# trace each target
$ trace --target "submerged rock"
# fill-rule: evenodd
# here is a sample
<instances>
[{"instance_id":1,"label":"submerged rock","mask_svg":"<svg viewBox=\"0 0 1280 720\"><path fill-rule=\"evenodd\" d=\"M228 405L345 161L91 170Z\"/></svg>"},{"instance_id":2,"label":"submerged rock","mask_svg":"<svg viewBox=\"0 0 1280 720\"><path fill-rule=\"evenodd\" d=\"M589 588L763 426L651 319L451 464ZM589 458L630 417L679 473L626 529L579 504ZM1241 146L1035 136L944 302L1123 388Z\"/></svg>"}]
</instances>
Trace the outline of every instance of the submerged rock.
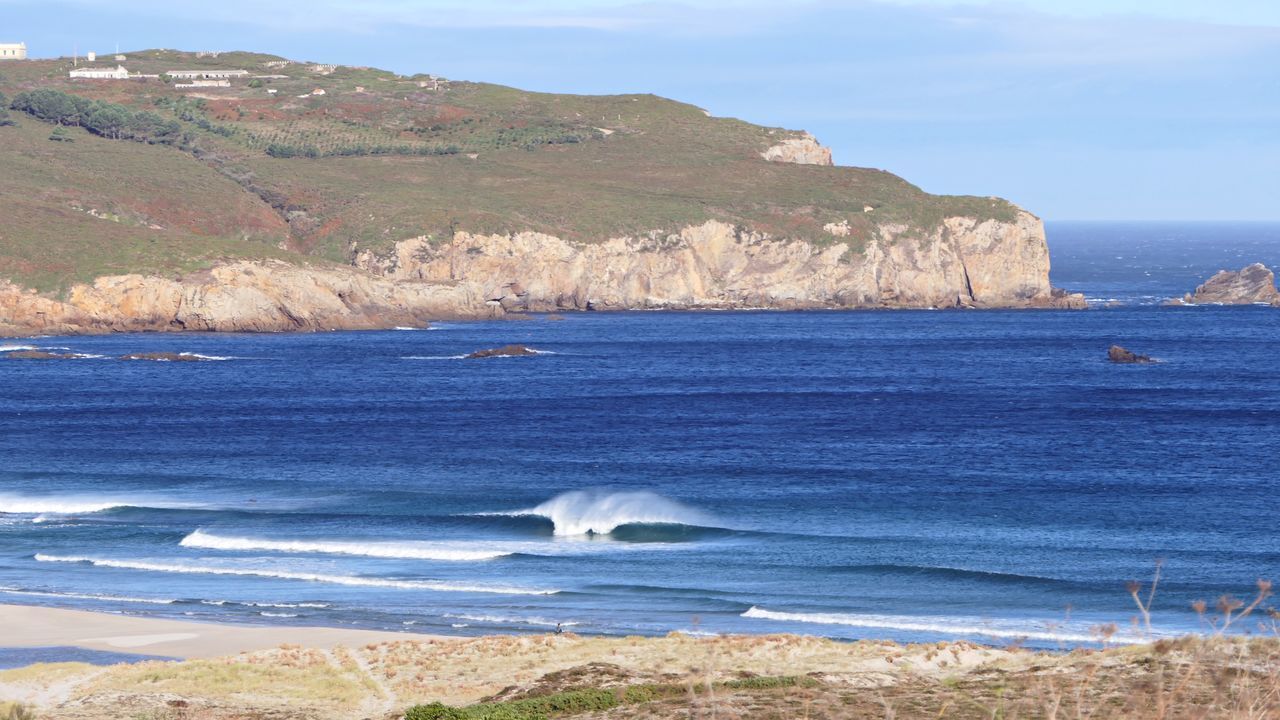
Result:
<instances>
[{"instance_id":1,"label":"submerged rock","mask_svg":"<svg viewBox=\"0 0 1280 720\"><path fill-rule=\"evenodd\" d=\"M1280 290L1277 290L1274 273L1262 263L1254 263L1238 271L1221 270L1191 293L1185 295L1181 302L1185 304L1222 304L1226 305L1269 304L1280 308Z\"/></svg>"},{"instance_id":2,"label":"submerged rock","mask_svg":"<svg viewBox=\"0 0 1280 720\"><path fill-rule=\"evenodd\" d=\"M209 358L191 354L166 352L153 352L151 353L134 353L121 356L121 360L139 360L163 362L200 362L209 360Z\"/></svg>"},{"instance_id":3,"label":"submerged rock","mask_svg":"<svg viewBox=\"0 0 1280 720\"><path fill-rule=\"evenodd\" d=\"M1145 364L1154 363L1158 361L1148 356L1135 353L1117 345L1112 345L1109 349L1108 354L1108 358L1112 363L1129 364Z\"/></svg>"},{"instance_id":4,"label":"submerged rock","mask_svg":"<svg viewBox=\"0 0 1280 720\"><path fill-rule=\"evenodd\" d=\"M4 358L11 359L43 360L56 359L73 359L79 356L74 354L56 353L39 350L23 350L5 353Z\"/></svg>"},{"instance_id":5,"label":"submerged rock","mask_svg":"<svg viewBox=\"0 0 1280 720\"><path fill-rule=\"evenodd\" d=\"M480 358L501 357L533 356L538 354L537 351L522 345L510 344L498 348L477 350L465 356L468 359Z\"/></svg>"}]
</instances>

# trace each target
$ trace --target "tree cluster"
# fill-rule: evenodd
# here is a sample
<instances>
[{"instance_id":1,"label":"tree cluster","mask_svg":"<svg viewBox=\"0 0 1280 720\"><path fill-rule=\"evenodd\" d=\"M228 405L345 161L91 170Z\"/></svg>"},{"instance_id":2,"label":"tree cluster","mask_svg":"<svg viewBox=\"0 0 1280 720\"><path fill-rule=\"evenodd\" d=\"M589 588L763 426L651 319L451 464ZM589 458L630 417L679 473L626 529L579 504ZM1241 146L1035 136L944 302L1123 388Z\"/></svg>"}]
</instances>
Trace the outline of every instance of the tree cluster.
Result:
<instances>
[{"instance_id":1,"label":"tree cluster","mask_svg":"<svg viewBox=\"0 0 1280 720\"><path fill-rule=\"evenodd\" d=\"M128 139L152 144L179 145L182 141L182 126L177 122L148 111L136 111L122 105L82 97L51 89L39 89L16 94L10 105L11 109L21 111L43 121L63 126L79 126L94 134L111 139Z\"/></svg>"}]
</instances>

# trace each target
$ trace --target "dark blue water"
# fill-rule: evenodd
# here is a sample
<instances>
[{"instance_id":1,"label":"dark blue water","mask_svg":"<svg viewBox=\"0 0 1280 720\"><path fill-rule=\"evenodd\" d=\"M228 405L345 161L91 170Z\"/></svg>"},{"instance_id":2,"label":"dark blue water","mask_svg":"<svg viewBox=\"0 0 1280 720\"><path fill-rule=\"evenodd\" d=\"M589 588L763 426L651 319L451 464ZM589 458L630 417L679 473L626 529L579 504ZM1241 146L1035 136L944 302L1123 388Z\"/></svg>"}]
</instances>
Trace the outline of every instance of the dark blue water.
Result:
<instances>
[{"instance_id":1,"label":"dark blue water","mask_svg":"<svg viewBox=\"0 0 1280 720\"><path fill-rule=\"evenodd\" d=\"M1128 580L1149 578L1157 558L1166 563L1155 615L1156 630L1172 634L1200 628L1191 600L1250 592L1256 577L1280 577L1280 542L1274 522L1280 479L1280 311L1264 308L1173 308L1139 303L1095 311L575 314L564 319L442 324L434 331L277 335L123 335L4 342L64 347L102 359L0 362L0 545L0 601L206 620L359 626L441 632L543 631L559 622L577 631L604 634L792 631L846 637L1028 639L1034 644L1085 642L1094 624L1114 622L1131 638ZM188 351L228 359L197 364L110 360L125 352ZM549 352L536 357L465 361L457 355L513 341ZM1159 357L1161 365L1117 367L1104 359L1112 342ZM1182 269L1132 297L1188 291ZM1210 258L1191 280L1255 258ZM1093 260L1059 261L1056 271L1077 278Z\"/></svg>"}]
</instances>

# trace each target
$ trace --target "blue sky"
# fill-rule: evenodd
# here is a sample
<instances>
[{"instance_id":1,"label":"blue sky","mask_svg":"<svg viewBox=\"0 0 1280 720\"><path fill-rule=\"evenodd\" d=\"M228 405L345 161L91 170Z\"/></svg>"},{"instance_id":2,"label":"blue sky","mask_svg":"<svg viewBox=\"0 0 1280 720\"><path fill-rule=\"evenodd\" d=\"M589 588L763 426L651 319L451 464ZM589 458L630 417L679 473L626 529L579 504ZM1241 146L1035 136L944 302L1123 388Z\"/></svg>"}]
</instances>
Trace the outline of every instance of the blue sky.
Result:
<instances>
[{"instance_id":1,"label":"blue sky","mask_svg":"<svg viewBox=\"0 0 1280 720\"><path fill-rule=\"evenodd\" d=\"M562 93L654 92L758 123L808 129L833 148L839 164L886 168L932 192L1004 195L1048 219L1280 220L1280 3L1275 0L1003 0L819 0L783 3L752 0L553 0L549 2L429 0L224 0L202 4L144 0L0 0L0 40L25 40L36 56L121 48L252 49L301 59L376 66Z\"/></svg>"}]
</instances>

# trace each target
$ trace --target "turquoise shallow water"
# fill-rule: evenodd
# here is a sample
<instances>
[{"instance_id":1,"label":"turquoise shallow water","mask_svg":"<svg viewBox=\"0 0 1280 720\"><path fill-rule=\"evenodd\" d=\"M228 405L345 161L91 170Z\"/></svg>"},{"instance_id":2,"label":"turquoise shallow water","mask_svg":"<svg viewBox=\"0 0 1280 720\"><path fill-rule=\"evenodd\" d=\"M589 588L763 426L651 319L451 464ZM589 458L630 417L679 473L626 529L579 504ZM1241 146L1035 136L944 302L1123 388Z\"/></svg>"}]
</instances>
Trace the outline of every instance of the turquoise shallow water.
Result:
<instances>
[{"instance_id":1,"label":"turquoise shallow water","mask_svg":"<svg viewBox=\"0 0 1280 720\"><path fill-rule=\"evenodd\" d=\"M1117 622L1124 637L1134 610L1124 588L1164 559L1166 580L1156 602L1157 630L1170 634L1199 628L1190 601L1249 591L1255 578L1280 576L1280 542L1274 531L1280 398L1280 312L1264 308L1162 308L1140 298L1186 291L1182 268L1125 307L1085 312L643 313L441 325L433 330L312 335L140 335L0 341L0 345L63 346L102 359L0 363L0 601L217 621L341 625L462 633L548 630L558 624L589 634L797 631L847 638L1026 640L1042 647L1086 642L1097 623ZM127 362L109 359L127 351L187 351L223 359L202 363ZM463 361L457 355L512 341L547 351L538 357ZM1055 271L1086 285L1096 255L1082 239ZM1160 365L1124 368L1104 361L1113 341L1159 357ZM1183 229L1207 273L1234 259L1213 257L1212 238Z\"/></svg>"}]
</instances>

